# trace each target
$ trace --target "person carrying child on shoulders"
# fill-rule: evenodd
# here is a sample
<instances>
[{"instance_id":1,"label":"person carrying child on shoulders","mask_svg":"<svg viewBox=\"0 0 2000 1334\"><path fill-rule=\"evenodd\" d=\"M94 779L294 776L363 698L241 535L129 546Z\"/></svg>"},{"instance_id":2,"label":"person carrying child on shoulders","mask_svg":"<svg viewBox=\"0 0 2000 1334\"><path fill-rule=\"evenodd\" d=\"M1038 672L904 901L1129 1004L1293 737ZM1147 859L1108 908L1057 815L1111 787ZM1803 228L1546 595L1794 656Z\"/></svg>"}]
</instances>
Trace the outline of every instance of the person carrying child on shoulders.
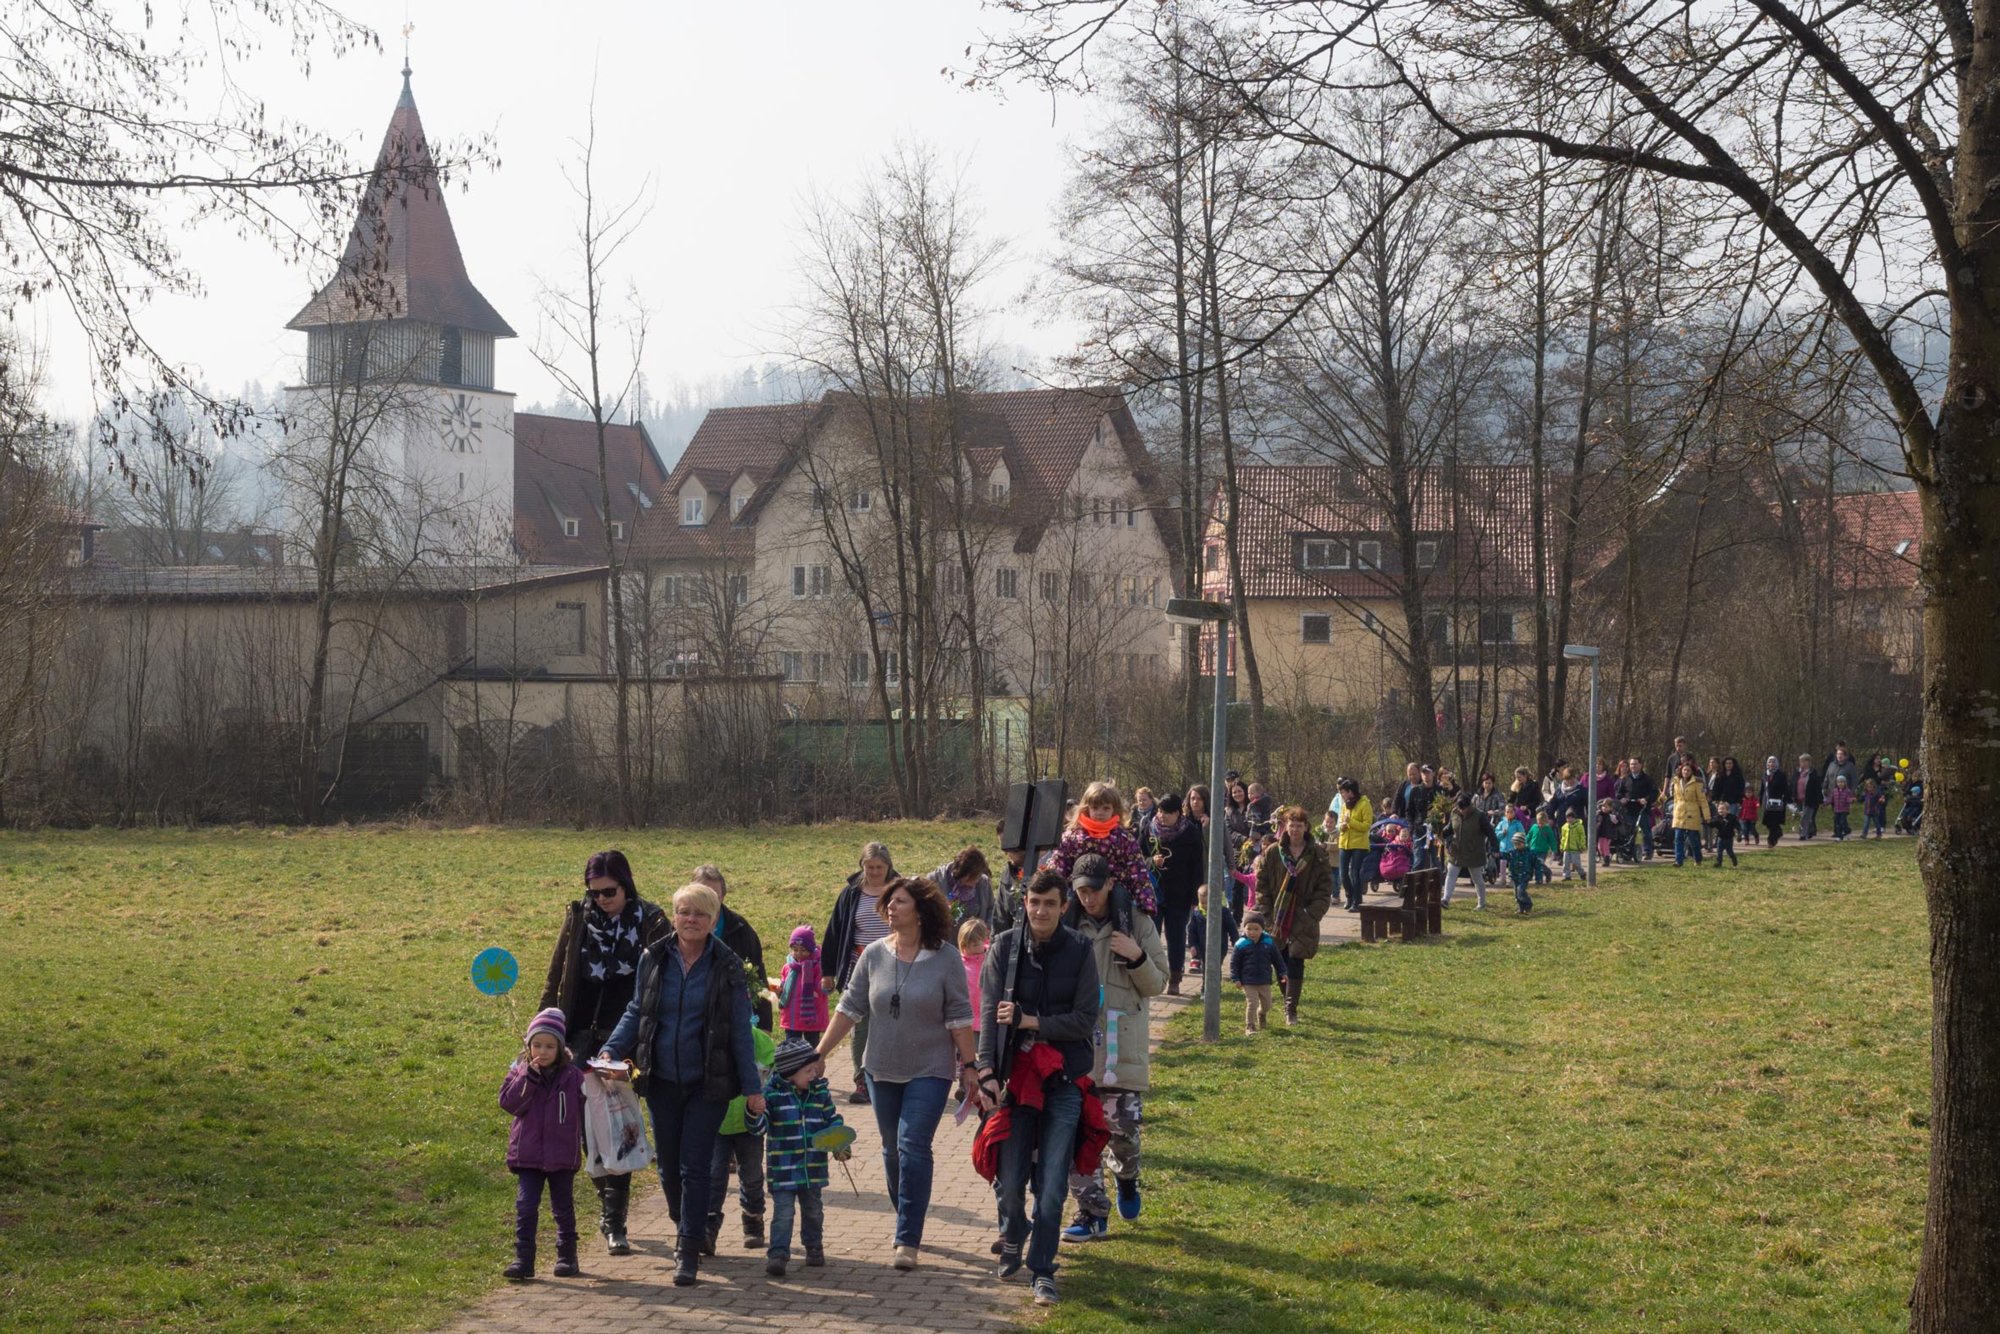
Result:
<instances>
[{"instance_id":1,"label":"person carrying child on shoulders","mask_svg":"<svg viewBox=\"0 0 2000 1334\"><path fill-rule=\"evenodd\" d=\"M517 1282L533 1277L540 1205L545 1186L557 1229L557 1261L552 1272L556 1278L578 1276L577 1247L578 1239L573 1192L574 1178L582 1163L583 1075L565 1044L567 1024L562 1010L551 1007L537 1013L528 1028L522 1049L502 1081L499 1105L513 1117L505 1162L517 1179L514 1260L502 1271L506 1279Z\"/></svg>"},{"instance_id":2,"label":"person carrying child on shoulders","mask_svg":"<svg viewBox=\"0 0 2000 1334\"><path fill-rule=\"evenodd\" d=\"M1285 957L1275 942L1264 930L1265 920L1262 913L1252 911L1244 920L1242 937L1236 941L1230 955L1228 979L1241 987L1246 997L1245 1035L1253 1035L1264 1027L1271 1001L1273 983L1283 984L1287 976Z\"/></svg>"},{"instance_id":3,"label":"person carrying child on shoulders","mask_svg":"<svg viewBox=\"0 0 2000 1334\"><path fill-rule=\"evenodd\" d=\"M815 1146L815 1139L845 1125L834 1105L815 1042L799 1036L777 1046L764 1090L766 1102L766 1176L772 1204L765 1273L773 1277L784 1277L790 1260L795 1217L807 1267L824 1266L824 1218L823 1191L828 1183L828 1149ZM842 1146L833 1155L845 1161L852 1151Z\"/></svg>"},{"instance_id":4,"label":"person carrying child on shoulders","mask_svg":"<svg viewBox=\"0 0 2000 1334\"><path fill-rule=\"evenodd\" d=\"M1077 860L1092 853L1105 859L1114 877L1128 887L1139 910L1156 919L1160 915L1153 884L1135 835L1121 823L1125 804L1113 784L1097 780L1085 789L1049 865L1066 879L1072 876Z\"/></svg>"}]
</instances>

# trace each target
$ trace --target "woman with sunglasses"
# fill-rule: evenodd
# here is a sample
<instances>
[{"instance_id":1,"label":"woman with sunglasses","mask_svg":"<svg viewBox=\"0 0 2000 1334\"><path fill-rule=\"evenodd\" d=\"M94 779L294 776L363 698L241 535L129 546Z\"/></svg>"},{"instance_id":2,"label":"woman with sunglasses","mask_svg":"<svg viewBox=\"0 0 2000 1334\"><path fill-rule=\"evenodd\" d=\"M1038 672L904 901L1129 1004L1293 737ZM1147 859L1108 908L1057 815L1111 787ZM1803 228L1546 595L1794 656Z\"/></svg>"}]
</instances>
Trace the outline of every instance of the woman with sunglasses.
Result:
<instances>
[{"instance_id":1,"label":"woman with sunglasses","mask_svg":"<svg viewBox=\"0 0 2000 1334\"><path fill-rule=\"evenodd\" d=\"M672 923L664 910L638 896L628 858L618 849L592 853L585 866L585 895L568 905L553 954L539 1008L559 1008L565 1016L569 1044L579 1064L595 1056L632 1000L640 956L647 947L672 935ZM630 1175L622 1174L593 1178L600 1200L600 1227L610 1255L631 1254L626 1225L630 1193Z\"/></svg>"},{"instance_id":2,"label":"woman with sunglasses","mask_svg":"<svg viewBox=\"0 0 2000 1334\"><path fill-rule=\"evenodd\" d=\"M899 878L892 880L879 899L889 933L863 949L844 985L841 1001L817 1047L820 1058L828 1058L859 1022L868 1026L864 1071L881 1138L887 1189L895 1207L894 1267L905 1270L917 1267L931 1195L934 1137L955 1081L961 1100L972 1092L976 1037L965 969L952 940L952 916L946 899L931 880Z\"/></svg>"}]
</instances>

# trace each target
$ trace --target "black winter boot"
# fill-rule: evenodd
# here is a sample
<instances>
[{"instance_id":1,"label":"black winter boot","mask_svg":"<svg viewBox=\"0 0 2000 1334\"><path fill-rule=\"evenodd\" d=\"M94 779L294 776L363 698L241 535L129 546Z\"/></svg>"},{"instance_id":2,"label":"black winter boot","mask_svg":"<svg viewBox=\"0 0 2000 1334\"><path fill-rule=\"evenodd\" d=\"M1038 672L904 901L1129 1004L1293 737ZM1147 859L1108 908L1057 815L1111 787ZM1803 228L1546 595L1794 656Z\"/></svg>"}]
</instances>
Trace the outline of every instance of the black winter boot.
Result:
<instances>
[{"instance_id":1,"label":"black winter boot","mask_svg":"<svg viewBox=\"0 0 2000 1334\"><path fill-rule=\"evenodd\" d=\"M676 1255L676 1266L673 1276L673 1284L678 1287L692 1286L697 1282L698 1270L698 1247L692 1237L682 1236Z\"/></svg>"},{"instance_id":2,"label":"black winter boot","mask_svg":"<svg viewBox=\"0 0 2000 1334\"><path fill-rule=\"evenodd\" d=\"M600 1231L604 1235L608 1254L620 1256L631 1254L626 1222L629 1206L631 1179L629 1175L611 1175L595 1179L600 1201Z\"/></svg>"},{"instance_id":3,"label":"black winter boot","mask_svg":"<svg viewBox=\"0 0 2000 1334\"><path fill-rule=\"evenodd\" d=\"M744 1214L742 1220L744 1249L763 1249L766 1245L765 1221L762 1215Z\"/></svg>"}]
</instances>

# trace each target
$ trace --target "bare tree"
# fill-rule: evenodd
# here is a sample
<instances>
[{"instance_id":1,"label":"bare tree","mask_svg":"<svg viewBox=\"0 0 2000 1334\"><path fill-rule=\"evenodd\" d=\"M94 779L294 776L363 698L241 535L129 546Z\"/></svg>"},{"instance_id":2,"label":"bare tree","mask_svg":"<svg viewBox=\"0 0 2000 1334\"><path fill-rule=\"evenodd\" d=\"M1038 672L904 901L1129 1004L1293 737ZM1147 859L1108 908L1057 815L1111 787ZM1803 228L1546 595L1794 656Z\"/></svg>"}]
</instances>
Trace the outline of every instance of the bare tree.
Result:
<instances>
[{"instance_id":1,"label":"bare tree","mask_svg":"<svg viewBox=\"0 0 2000 1334\"><path fill-rule=\"evenodd\" d=\"M2000 327L1989 292L2000 286L2000 0L1955 0L1898 8L1780 0L1740 0L1630 12L1528 0L1427 4L1366 0L1334 3L1250 3L1282 28L1295 61L1267 66L1255 85L1221 70L1217 78L1266 114L1275 134L1294 130L1298 104L1343 93L1363 56L1446 136L1424 163L1356 163L1358 171L1386 172L1398 199L1443 162L1505 140L1535 144L1561 159L1661 177L1710 208L1709 254L1767 308L1783 307L1807 285L1845 330L1884 388L1924 515L1925 768L1932 785L1920 850L1932 927L1933 1059L1930 1178L1923 1252L1911 1295L1911 1328L1924 1331L2000 1327L2000 1044L2000 973L1990 943L2000 936L2000 839L1987 808L2000 783L2000 656L1994 652L1991 590L2000 584L2000 515L1991 480L2000 469ZM1117 0L1024 0L1022 35L991 53L996 66L1067 80ZM1904 352L1934 312L1948 320L1951 356L1938 396ZM1557 111L1553 124L1532 114L1531 102Z\"/></svg>"},{"instance_id":2,"label":"bare tree","mask_svg":"<svg viewBox=\"0 0 2000 1334\"><path fill-rule=\"evenodd\" d=\"M631 694L633 653L632 628L626 609L627 584L624 543L618 532L635 520L621 519L613 504L606 429L624 416L637 384L647 325L646 312L633 292L620 305L612 286L620 257L642 228L649 214L650 184L643 184L622 202L604 198L597 177L594 94L582 139L574 144L576 158L563 172L578 207L573 241L578 270L569 282L545 282L541 306L544 328L533 353L564 394L584 408L595 429L599 491L599 528L607 567L616 702L614 746L621 821L638 823L642 806L634 783ZM614 343L621 343L622 370L613 369Z\"/></svg>"}]
</instances>

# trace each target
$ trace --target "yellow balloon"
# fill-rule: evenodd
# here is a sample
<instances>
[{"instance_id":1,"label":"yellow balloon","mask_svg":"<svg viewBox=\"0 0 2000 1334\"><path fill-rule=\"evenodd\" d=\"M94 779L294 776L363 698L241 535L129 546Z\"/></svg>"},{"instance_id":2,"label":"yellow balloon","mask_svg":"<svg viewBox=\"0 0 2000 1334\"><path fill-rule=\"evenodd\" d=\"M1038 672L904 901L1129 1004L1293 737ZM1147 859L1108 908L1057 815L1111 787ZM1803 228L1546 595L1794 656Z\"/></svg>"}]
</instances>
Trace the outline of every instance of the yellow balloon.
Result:
<instances>
[{"instance_id":1,"label":"yellow balloon","mask_svg":"<svg viewBox=\"0 0 2000 1334\"><path fill-rule=\"evenodd\" d=\"M1907 758L1903 758L1898 761L1899 767L1906 768L1910 767L1911 761Z\"/></svg>"}]
</instances>

